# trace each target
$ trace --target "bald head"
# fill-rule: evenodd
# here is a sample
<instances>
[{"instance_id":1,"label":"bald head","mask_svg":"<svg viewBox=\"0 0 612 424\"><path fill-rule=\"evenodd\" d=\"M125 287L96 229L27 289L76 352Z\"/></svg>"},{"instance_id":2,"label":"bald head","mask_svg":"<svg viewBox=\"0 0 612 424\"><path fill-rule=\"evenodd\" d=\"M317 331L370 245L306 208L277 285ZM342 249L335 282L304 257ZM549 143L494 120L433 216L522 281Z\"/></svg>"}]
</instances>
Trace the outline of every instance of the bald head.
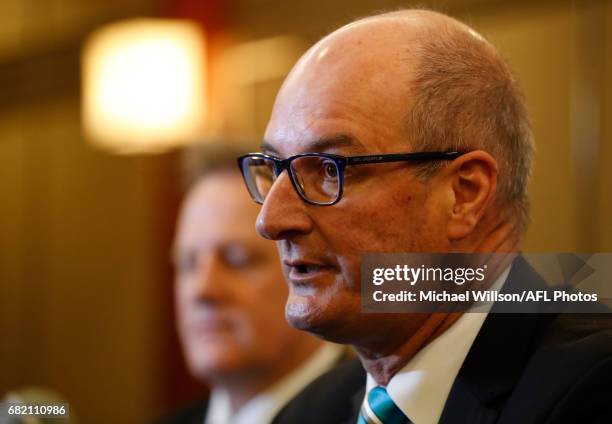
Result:
<instances>
[{"instance_id":1,"label":"bald head","mask_svg":"<svg viewBox=\"0 0 612 424\"><path fill-rule=\"evenodd\" d=\"M344 121L349 129L358 121L370 126L360 134L379 152L390 152L388 140L399 135L405 139L405 151L485 150L495 158L499 165L498 206L512 208L520 228L526 227L528 206L526 190L530 174L533 148L530 127L522 97L509 67L490 43L468 26L443 14L421 10L405 10L365 18L344 26L325 37L310 49L295 66L279 93L266 136L271 139L307 140L336 121ZM425 179L440 163L420 169L420 175ZM276 125L296 117L302 118L300 125Z\"/></svg>"},{"instance_id":2,"label":"bald head","mask_svg":"<svg viewBox=\"0 0 612 424\"><path fill-rule=\"evenodd\" d=\"M369 77L374 77L380 80L385 76L390 76L400 73L405 76L400 84L404 85L406 78L414 67L415 54L422 42L433 37L447 38L461 34L466 37L470 37L482 44L482 49L486 48L493 52L492 46L473 30L462 23L445 15L434 12L419 10L405 10L365 18L351 23L342 27L323 38L308 51L295 66L286 82L286 86L297 80L314 76L319 79L326 76L317 73L317 71L343 72L343 76L351 79L358 76L362 79Z\"/></svg>"},{"instance_id":3,"label":"bald head","mask_svg":"<svg viewBox=\"0 0 612 424\"><path fill-rule=\"evenodd\" d=\"M256 223L259 234L276 241L290 288L285 314L292 325L336 342L353 344L364 353L401 347L421 326L426 316L373 314L363 313L361 293L361 260L364 252L515 252L520 241L520 213L512 213L524 197L531 146L523 105L511 72L492 46L470 28L444 15L423 11L404 11L366 18L342 27L313 46L294 67L280 91L265 136L265 152L280 158L315 152L347 156L371 155L382 162L367 164L362 159L346 163L325 155L299 156L291 161L290 171L263 182L270 184ZM463 151L462 155L433 162L383 162L384 153ZM312 205L303 200L308 193L338 193L338 202L327 206ZM510 175L509 163L516 167Z\"/></svg>"},{"instance_id":4,"label":"bald head","mask_svg":"<svg viewBox=\"0 0 612 424\"><path fill-rule=\"evenodd\" d=\"M398 123L405 114L410 98L410 82L414 74L415 60L412 50L427 29L439 25L448 18L429 12L398 12L364 19L345 26L325 37L310 49L295 66L280 91L273 114L272 119L284 120L291 114L307 110L315 112L314 119L324 115L334 103L338 109L347 106L362 119L372 118L373 114L382 115ZM402 116L392 115L400 112Z\"/></svg>"}]
</instances>

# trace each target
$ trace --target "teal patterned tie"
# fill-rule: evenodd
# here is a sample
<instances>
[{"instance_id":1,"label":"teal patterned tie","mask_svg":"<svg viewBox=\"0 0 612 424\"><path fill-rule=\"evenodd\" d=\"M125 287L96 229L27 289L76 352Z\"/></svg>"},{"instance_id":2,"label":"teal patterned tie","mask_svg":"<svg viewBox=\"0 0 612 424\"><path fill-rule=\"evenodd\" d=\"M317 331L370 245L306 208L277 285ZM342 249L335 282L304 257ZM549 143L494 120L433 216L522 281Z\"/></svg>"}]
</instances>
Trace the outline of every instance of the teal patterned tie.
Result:
<instances>
[{"instance_id":1,"label":"teal patterned tie","mask_svg":"<svg viewBox=\"0 0 612 424\"><path fill-rule=\"evenodd\" d=\"M411 422L407 417L397 406L389 396L385 388L380 385L371 389L363 403L358 419L357 424L410 424Z\"/></svg>"}]
</instances>

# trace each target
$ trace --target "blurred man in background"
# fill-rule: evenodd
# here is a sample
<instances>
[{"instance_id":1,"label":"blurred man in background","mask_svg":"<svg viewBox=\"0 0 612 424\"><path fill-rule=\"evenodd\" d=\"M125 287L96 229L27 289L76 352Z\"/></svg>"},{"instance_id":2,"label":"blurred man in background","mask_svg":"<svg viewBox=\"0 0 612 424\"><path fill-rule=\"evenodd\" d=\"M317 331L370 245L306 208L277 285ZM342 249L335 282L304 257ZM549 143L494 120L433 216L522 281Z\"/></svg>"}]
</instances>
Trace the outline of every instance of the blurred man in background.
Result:
<instances>
[{"instance_id":1,"label":"blurred man in background","mask_svg":"<svg viewBox=\"0 0 612 424\"><path fill-rule=\"evenodd\" d=\"M243 424L271 422L284 405L314 379L335 365L346 352L338 346L326 343L290 327L284 319L284 308L288 292L279 263L279 259L275 244L260 238L255 231L255 222L259 209L244 190L240 174L236 168L236 157L245 150L223 146L210 146L189 152L190 186L179 217L174 249L176 271L175 294L178 328L188 366L193 376L211 386L211 393L208 399L182 411L165 422L170 423Z\"/></svg>"}]
</instances>

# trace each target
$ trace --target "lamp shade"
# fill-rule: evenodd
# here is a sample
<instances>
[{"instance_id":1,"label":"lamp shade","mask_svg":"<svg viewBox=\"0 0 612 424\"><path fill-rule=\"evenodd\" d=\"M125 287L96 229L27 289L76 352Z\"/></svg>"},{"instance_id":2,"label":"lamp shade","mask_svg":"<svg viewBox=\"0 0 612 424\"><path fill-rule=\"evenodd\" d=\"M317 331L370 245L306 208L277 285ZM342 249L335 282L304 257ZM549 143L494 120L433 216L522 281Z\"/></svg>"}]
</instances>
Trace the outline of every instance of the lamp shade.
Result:
<instances>
[{"instance_id":1,"label":"lamp shade","mask_svg":"<svg viewBox=\"0 0 612 424\"><path fill-rule=\"evenodd\" d=\"M116 153L140 153L159 152L187 142L203 131L206 109L206 86L205 41L203 32L199 26L189 21L164 19L136 19L111 24L99 29L89 37L84 47L82 58L82 75L83 81L82 116L86 138L95 144Z\"/></svg>"}]
</instances>

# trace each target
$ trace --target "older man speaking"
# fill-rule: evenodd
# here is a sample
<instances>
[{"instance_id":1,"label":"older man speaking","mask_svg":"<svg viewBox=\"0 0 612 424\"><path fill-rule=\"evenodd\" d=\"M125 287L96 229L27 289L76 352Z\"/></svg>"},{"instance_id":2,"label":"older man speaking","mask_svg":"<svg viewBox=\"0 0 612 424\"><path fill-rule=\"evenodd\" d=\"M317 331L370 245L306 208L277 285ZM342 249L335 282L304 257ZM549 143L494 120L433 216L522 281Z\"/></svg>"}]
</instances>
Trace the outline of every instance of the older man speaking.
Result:
<instances>
[{"instance_id":1,"label":"older man speaking","mask_svg":"<svg viewBox=\"0 0 612 424\"><path fill-rule=\"evenodd\" d=\"M285 411L285 422L436 423L513 423L612 422L612 409L605 399L612 386L612 339L609 333L561 316L439 313L419 314L375 314L362 312L360 294L360 256L367 252L517 252L528 221L527 184L529 180L533 150L530 127L522 96L510 70L491 44L466 25L439 13L414 10L372 16L342 27L313 46L294 67L278 95L267 130L262 153L243 156L239 162L250 193L262 206L256 226L260 234L277 242L290 290L285 315L293 326L332 341L354 345L368 378L357 364L341 367L319 380ZM490 271L497 284L533 277L516 267L504 263Z\"/></svg>"}]
</instances>

